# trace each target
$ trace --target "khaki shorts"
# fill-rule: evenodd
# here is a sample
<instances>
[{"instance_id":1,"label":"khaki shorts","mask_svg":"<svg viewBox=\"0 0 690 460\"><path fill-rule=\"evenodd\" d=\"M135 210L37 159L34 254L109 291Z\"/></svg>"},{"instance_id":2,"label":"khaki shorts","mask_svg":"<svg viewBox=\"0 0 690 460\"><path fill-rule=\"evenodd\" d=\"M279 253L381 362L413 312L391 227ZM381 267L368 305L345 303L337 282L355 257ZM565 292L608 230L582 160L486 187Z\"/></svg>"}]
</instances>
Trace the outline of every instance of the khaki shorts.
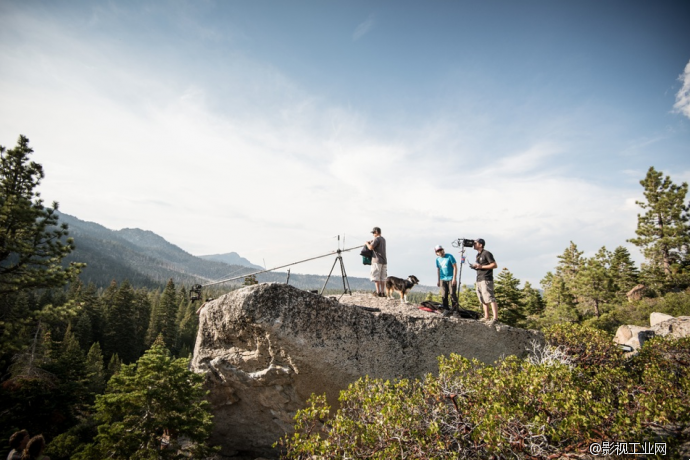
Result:
<instances>
[{"instance_id":1,"label":"khaki shorts","mask_svg":"<svg viewBox=\"0 0 690 460\"><path fill-rule=\"evenodd\" d=\"M371 267L370 281L385 281L387 277L387 264L381 264L372 262Z\"/></svg>"},{"instance_id":2,"label":"khaki shorts","mask_svg":"<svg viewBox=\"0 0 690 460\"><path fill-rule=\"evenodd\" d=\"M496 301L494 294L494 281L477 281L476 286L476 290L480 303L485 304L489 304Z\"/></svg>"}]
</instances>

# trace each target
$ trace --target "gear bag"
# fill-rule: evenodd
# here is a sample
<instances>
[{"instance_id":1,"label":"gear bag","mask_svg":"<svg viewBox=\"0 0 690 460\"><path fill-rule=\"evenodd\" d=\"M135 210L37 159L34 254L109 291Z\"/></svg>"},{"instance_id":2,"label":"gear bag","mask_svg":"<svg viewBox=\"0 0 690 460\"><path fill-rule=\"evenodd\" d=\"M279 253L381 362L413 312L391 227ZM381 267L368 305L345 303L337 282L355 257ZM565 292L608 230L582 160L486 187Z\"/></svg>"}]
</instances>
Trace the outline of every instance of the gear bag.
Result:
<instances>
[{"instance_id":1,"label":"gear bag","mask_svg":"<svg viewBox=\"0 0 690 460\"><path fill-rule=\"evenodd\" d=\"M369 249L366 245L364 245L362 250L361 250L360 254L362 258L363 265L371 265L372 261L373 253L373 251Z\"/></svg>"}]
</instances>

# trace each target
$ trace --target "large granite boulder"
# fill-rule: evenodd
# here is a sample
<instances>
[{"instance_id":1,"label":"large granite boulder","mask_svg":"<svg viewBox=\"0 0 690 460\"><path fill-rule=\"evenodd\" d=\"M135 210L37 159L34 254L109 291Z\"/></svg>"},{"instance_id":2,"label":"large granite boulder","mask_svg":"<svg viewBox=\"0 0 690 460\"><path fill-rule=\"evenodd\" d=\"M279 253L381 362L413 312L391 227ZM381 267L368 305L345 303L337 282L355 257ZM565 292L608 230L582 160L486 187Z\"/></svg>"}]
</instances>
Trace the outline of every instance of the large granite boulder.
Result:
<instances>
[{"instance_id":1,"label":"large granite boulder","mask_svg":"<svg viewBox=\"0 0 690 460\"><path fill-rule=\"evenodd\" d=\"M645 341L656 336L675 338L685 337L690 335L690 316L685 316L675 317L661 313L655 312L650 314L650 326L623 325L619 327L614 338L614 342L629 347L635 352L644 345Z\"/></svg>"},{"instance_id":2,"label":"large granite boulder","mask_svg":"<svg viewBox=\"0 0 690 460\"><path fill-rule=\"evenodd\" d=\"M510 327L499 323L486 323L420 311L418 306L361 294L343 296L340 301L313 294L283 284L261 284L238 290L208 303L200 312L200 324L192 365L194 372L206 373L209 397L214 415L215 430L211 442L222 445L224 453L247 452L269 456L275 453L270 446L283 435L292 431L294 415L312 393L326 394L330 403L336 407L339 392L362 376L387 379L421 377L428 373L437 373L437 356L456 353L490 363L509 355L524 356L532 341L543 342L540 332Z\"/></svg>"}]
</instances>

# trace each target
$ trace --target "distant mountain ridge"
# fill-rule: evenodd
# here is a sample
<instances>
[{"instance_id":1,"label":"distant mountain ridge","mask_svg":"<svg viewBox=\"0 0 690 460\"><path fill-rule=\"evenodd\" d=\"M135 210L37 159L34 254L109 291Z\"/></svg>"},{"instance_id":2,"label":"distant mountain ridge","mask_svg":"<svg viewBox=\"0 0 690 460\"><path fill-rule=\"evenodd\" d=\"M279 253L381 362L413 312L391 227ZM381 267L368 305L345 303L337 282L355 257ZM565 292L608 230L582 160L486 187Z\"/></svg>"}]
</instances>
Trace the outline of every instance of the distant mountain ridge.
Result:
<instances>
[{"instance_id":1,"label":"distant mountain ridge","mask_svg":"<svg viewBox=\"0 0 690 460\"><path fill-rule=\"evenodd\" d=\"M88 222L60 212L58 222L68 224L70 237L74 238L76 249L65 259L65 263L74 262L86 262L86 266L79 278L85 283L91 282L100 287L107 287L113 280L120 283L127 279L134 287L162 288L171 277L177 285L205 284L234 277L246 275L263 269L235 253L219 254L200 257L192 255L153 232L136 228L112 230L93 222ZM326 276L297 274L291 273L289 284L302 289L321 289L326 281ZM269 272L256 275L259 282L286 282L287 272ZM367 278L347 277L352 290L373 290L373 285ZM342 282L339 274L333 274L326 288L342 290ZM244 279L240 278L230 284L241 285ZM224 261L238 261L232 265Z\"/></svg>"},{"instance_id":2,"label":"distant mountain ridge","mask_svg":"<svg viewBox=\"0 0 690 460\"><path fill-rule=\"evenodd\" d=\"M216 261L223 262L229 265L237 265L244 266L258 270L262 270L265 268L258 265L252 263L245 258L241 257L238 253L234 252L229 253L197 256L203 259Z\"/></svg>"}]
</instances>

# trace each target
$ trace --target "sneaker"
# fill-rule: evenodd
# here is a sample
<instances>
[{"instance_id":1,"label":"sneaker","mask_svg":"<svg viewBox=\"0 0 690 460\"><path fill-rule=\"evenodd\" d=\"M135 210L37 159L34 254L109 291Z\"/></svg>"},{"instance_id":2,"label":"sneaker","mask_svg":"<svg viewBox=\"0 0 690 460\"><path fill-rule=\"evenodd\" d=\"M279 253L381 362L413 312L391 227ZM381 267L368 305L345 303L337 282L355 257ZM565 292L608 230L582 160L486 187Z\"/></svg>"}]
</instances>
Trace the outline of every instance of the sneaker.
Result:
<instances>
[{"instance_id":1,"label":"sneaker","mask_svg":"<svg viewBox=\"0 0 690 460\"><path fill-rule=\"evenodd\" d=\"M385 293L380 293L379 292L378 297L386 297Z\"/></svg>"}]
</instances>

